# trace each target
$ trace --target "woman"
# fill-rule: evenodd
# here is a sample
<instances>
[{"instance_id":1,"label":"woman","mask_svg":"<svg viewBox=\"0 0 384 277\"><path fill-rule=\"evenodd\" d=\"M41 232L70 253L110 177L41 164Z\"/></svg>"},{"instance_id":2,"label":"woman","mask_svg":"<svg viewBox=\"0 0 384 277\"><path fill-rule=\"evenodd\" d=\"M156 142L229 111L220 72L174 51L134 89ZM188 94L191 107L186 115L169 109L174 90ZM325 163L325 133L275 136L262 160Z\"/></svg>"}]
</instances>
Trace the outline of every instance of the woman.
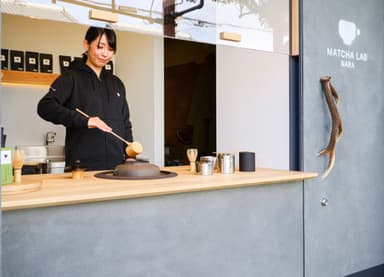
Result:
<instances>
[{"instance_id":1,"label":"woman","mask_svg":"<svg viewBox=\"0 0 384 277\"><path fill-rule=\"evenodd\" d=\"M90 27L85 35L84 46L86 51L83 55L83 59L72 62L69 70L56 79L51 86L48 93L41 99L38 105L38 113L42 118L55 124L63 124L66 128L65 148L66 166L74 165L75 161L79 160L81 164L89 170L97 170L114 169L116 165L123 163L127 157L125 153L125 144L109 133L113 131L128 141L132 141L132 126L130 121L129 112L124 85L120 79L109 71L105 70L104 66L111 60L116 51L116 36L114 30L96 27ZM76 108L88 114L88 118L77 112Z\"/></svg>"}]
</instances>

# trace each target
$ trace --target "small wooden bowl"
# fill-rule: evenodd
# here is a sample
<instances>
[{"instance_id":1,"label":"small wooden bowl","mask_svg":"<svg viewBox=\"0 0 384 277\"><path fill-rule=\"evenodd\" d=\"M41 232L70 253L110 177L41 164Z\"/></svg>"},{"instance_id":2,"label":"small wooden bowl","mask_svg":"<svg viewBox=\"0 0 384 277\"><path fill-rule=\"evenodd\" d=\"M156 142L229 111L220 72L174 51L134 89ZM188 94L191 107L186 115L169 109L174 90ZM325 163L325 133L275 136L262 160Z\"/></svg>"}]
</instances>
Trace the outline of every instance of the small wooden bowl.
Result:
<instances>
[{"instance_id":1,"label":"small wooden bowl","mask_svg":"<svg viewBox=\"0 0 384 277\"><path fill-rule=\"evenodd\" d=\"M125 150L127 155L130 157L135 157L140 154L143 150L143 149L142 145L138 142L132 142L127 146Z\"/></svg>"},{"instance_id":2,"label":"small wooden bowl","mask_svg":"<svg viewBox=\"0 0 384 277\"><path fill-rule=\"evenodd\" d=\"M84 178L84 174L85 170L81 168L77 168L77 169L72 170L72 179L79 180Z\"/></svg>"}]
</instances>

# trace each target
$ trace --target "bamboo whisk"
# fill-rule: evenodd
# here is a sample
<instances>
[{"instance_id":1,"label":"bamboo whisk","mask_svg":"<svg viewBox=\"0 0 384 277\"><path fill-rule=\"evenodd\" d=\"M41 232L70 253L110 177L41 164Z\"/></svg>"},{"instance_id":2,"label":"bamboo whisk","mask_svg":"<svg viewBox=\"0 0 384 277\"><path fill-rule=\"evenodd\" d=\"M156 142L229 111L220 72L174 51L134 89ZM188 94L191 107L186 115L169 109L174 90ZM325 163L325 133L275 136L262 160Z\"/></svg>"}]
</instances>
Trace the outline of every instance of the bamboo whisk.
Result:
<instances>
[{"instance_id":1,"label":"bamboo whisk","mask_svg":"<svg viewBox=\"0 0 384 277\"><path fill-rule=\"evenodd\" d=\"M186 151L188 159L190 163L190 170L192 173L196 173L196 161L198 154L198 149L196 148L188 148Z\"/></svg>"},{"instance_id":2,"label":"bamboo whisk","mask_svg":"<svg viewBox=\"0 0 384 277\"><path fill-rule=\"evenodd\" d=\"M24 153L23 151L19 149L15 149L13 157L13 163L12 163L14 171L14 180L16 183L20 183L21 181L21 171L24 161Z\"/></svg>"}]
</instances>

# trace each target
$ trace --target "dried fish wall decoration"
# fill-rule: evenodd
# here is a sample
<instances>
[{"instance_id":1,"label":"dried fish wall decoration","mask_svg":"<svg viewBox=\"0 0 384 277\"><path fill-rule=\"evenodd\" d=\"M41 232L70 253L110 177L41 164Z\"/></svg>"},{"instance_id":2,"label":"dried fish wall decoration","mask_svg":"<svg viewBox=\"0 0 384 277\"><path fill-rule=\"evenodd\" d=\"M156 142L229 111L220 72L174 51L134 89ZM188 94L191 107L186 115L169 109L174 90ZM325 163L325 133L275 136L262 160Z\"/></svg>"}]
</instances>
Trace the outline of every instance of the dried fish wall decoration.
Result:
<instances>
[{"instance_id":1,"label":"dried fish wall decoration","mask_svg":"<svg viewBox=\"0 0 384 277\"><path fill-rule=\"evenodd\" d=\"M331 115L332 123L332 127L329 142L326 148L325 148L319 152L319 156L322 155L328 154L329 158L327 167L321 178L324 179L328 176L332 169L334 165L335 161L335 152L336 144L340 138L343 130L342 123L337 107L339 100L339 96L335 89L330 82L331 78L330 76L325 76L320 79L323 89L326 100Z\"/></svg>"}]
</instances>

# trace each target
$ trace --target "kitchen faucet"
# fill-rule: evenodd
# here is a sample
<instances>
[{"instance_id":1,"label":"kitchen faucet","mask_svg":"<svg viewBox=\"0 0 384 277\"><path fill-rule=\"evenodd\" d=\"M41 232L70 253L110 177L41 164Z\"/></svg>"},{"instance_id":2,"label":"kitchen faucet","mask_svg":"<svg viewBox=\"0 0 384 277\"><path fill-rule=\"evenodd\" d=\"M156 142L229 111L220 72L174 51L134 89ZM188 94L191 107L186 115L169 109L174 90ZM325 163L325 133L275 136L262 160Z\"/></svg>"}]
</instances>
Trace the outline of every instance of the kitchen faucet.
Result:
<instances>
[{"instance_id":1,"label":"kitchen faucet","mask_svg":"<svg viewBox=\"0 0 384 277\"><path fill-rule=\"evenodd\" d=\"M51 131L49 132L47 132L46 135L46 145L49 145L54 143L55 141L55 139L56 133Z\"/></svg>"}]
</instances>

